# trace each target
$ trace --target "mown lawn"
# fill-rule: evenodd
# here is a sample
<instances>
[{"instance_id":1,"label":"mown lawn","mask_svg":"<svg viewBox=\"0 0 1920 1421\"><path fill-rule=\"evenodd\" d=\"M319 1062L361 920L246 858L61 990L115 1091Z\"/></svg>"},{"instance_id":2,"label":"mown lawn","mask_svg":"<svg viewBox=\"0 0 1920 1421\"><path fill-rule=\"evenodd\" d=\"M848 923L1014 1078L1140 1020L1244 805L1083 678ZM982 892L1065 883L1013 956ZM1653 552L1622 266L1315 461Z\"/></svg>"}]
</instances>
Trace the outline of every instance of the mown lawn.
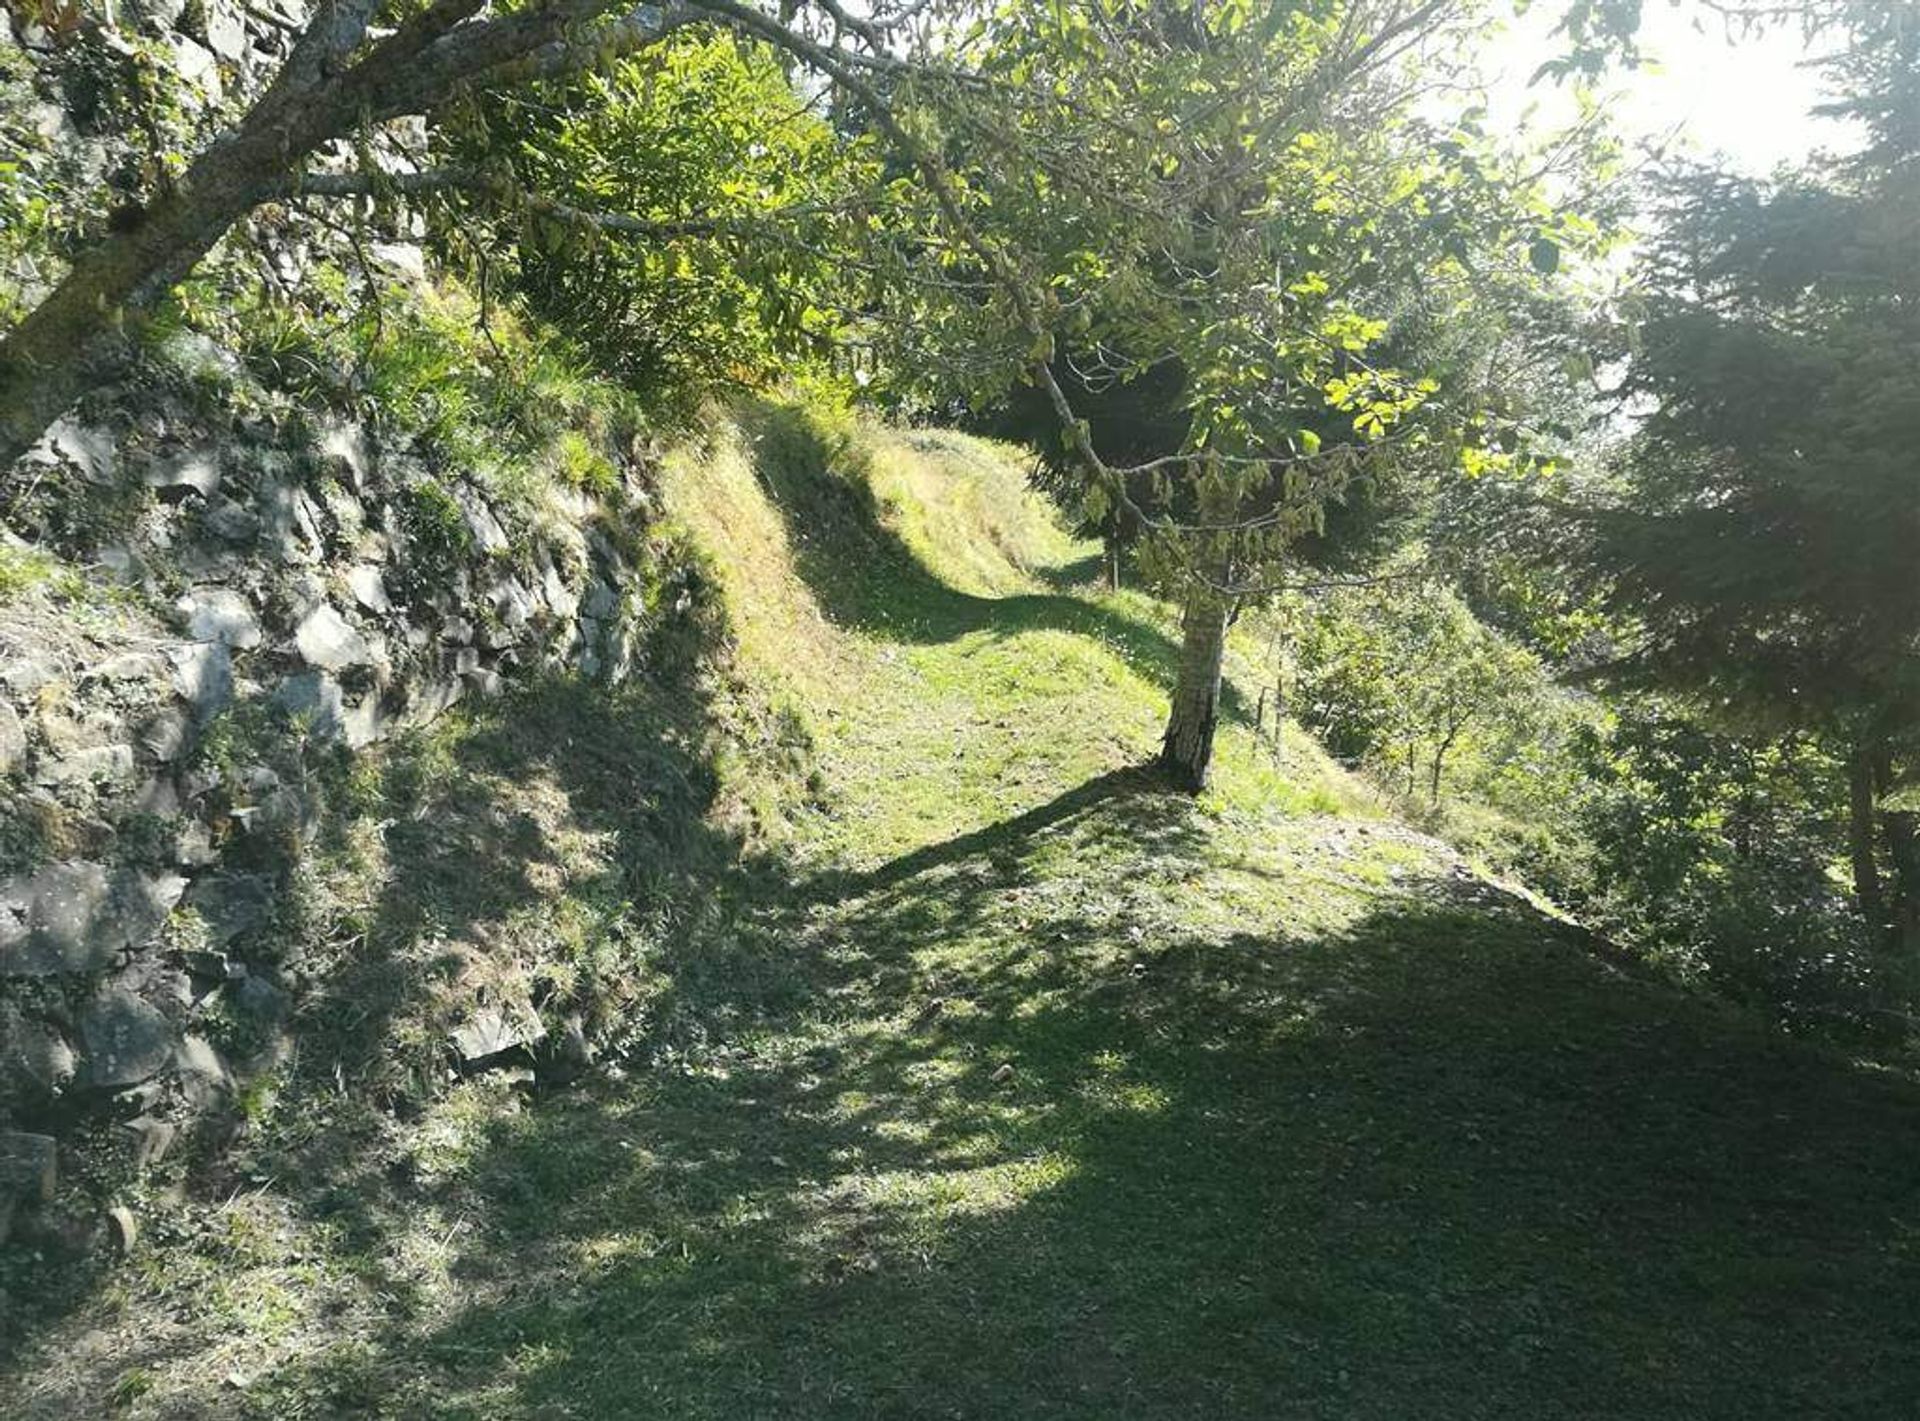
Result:
<instances>
[{"instance_id":1,"label":"mown lawn","mask_svg":"<svg viewBox=\"0 0 1920 1421\"><path fill-rule=\"evenodd\" d=\"M1152 746L1169 652L1164 623L1146 600L1077 587L1082 549L1046 524L994 450L949 436L861 436L869 456L831 485L819 473L852 455L777 411L760 411L742 438L681 467L672 493L732 602L743 668L789 715L813 776L802 796L734 783L764 822L763 847L712 877L712 911L660 947L634 1053L614 1072L533 1097L497 1077L463 1083L423 1117L340 1133L332 1159L263 1139L245 1189L162 1217L199 1217L37 1339L14 1386L18 1414L473 1417L1895 1418L1920 1409L1920 1089L1609 965L1577 933L1380 814L1369 795L1293 737L1275 754L1237 723L1224 746L1221 788L1192 804L1130 771ZM569 820L623 876L579 872L582 895L682 851L635 786L686 778L684 728L576 686L496 708L439 748L438 777L513 804L517 785L547 784L546 839ZM454 841L410 893L457 893L538 851L483 834ZM555 755L558 724L596 740L581 758Z\"/></svg>"}]
</instances>

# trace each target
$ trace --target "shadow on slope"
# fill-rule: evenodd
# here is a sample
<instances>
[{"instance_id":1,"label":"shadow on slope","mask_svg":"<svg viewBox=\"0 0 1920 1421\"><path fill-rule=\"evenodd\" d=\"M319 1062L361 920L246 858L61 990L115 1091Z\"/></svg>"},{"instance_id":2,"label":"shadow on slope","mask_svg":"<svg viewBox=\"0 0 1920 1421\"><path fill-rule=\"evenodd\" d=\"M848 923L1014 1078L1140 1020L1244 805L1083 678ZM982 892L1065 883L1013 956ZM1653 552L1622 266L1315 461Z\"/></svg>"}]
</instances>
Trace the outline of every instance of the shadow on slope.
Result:
<instances>
[{"instance_id":1,"label":"shadow on slope","mask_svg":"<svg viewBox=\"0 0 1920 1421\"><path fill-rule=\"evenodd\" d=\"M794 907L765 926L806 956L807 988L783 1003L684 1002L714 1023L705 1049L496 1126L456 1189L470 1225L457 1267L467 1305L275 1378L262 1402L332 1414L479 1416L1615 1417L1894 1414L1920 1381L1919 1187L1911 1174L1920 1092L1786 1042L1715 1008L1616 977L1523 910L1459 902L1444 881L1376 897L1343 934L1293 941L1248 932L1201 940L1151 918L1137 934L1105 912L1140 867L1127 858L1090 884L1059 885L1043 872L1053 850L1156 826L1169 853L1201 829L1189 804L1092 785L1066 814L1038 812L870 876L862 896L822 915Z\"/></svg>"},{"instance_id":2,"label":"shadow on slope","mask_svg":"<svg viewBox=\"0 0 1920 1421\"><path fill-rule=\"evenodd\" d=\"M449 1080L448 1034L490 1008L517 1022L529 1003L552 1025L576 1013L594 1033L623 1046L642 1034L660 1045L715 1023L677 1020L659 984L666 943L734 941L708 930L755 888L740 836L713 822L718 780L710 755L716 713L701 655L709 630L683 617L662 626L642 660L647 672L616 688L558 676L454 713L359 760L276 741L283 781L302 783L324 806L318 841L264 835L229 854L225 864L271 887L237 947L250 962L273 964L274 996L293 1003L287 1064L162 1164L135 1197L147 1241L167 1249L154 1274L193 1319L190 1325L151 1328L114 1367L132 1376L206 1349L217 1333L257 1326L277 1308L292 1316L354 1306L357 1291L377 1290L383 1310L405 1318L424 1306L418 1277L387 1265L409 1232L411 1153L394 1119L417 1120ZM10 1253L0 1278L0 1350L21 1355L93 1301L121 1268L78 1238L37 1258ZM704 970L720 976L734 1005L780 984L734 956L718 964L681 949L672 965L683 989ZM302 1287L267 1278L263 1298L220 1288L226 1274L286 1265L266 1238L278 1229ZM257 1047L259 1023L222 1016L202 1025L235 1060ZM256 1220L235 1204L266 1193L285 1203L285 1217ZM521 1066L552 1055L552 1038L509 1057ZM77 1180L81 1187L124 1190L123 1180Z\"/></svg>"},{"instance_id":3,"label":"shadow on slope","mask_svg":"<svg viewBox=\"0 0 1920 1421\"><path fill-rule=\"evenodd\" d=\"M1162 690L1172 687L1179 648L1165 632L1132 616L1069 594L1098 564L1098 557L1058 568L1022 569L1060 591L988 597L964 592L944 581L885 523L871 485L858 465L865 452L838 442L803 407L759 401L741 406L737 415L750 446L756 477L786 525L796 569L825 616L835 624L905 643L945 643L979 632L1006 638L1036 631L1061 631L1105 644ZM1244 720L1246 710L1231 685L1222 689L1228 714Z\"/></svg>"}]
</instances>

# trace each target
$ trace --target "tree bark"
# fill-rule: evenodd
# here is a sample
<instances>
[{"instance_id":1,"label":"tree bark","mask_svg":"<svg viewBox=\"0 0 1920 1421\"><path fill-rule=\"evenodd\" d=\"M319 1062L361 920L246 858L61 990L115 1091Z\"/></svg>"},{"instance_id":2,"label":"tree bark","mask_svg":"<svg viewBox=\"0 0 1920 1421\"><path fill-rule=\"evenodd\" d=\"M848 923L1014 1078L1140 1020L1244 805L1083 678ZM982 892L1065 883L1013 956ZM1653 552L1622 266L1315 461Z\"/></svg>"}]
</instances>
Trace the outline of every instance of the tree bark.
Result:
<instances>
[{"instance_id":1,"label":"tree bark","mask_svg":"<svg viewBox=\"0 0 1920 1421\"><path fill-rule=\"evenodd\" d=\"M96 366L116 339L135 336L170 289L186 277L223 233L254 205L248 185L259 173L237 166L204 187L188 182L150 209L131 231L115 234L84 252L60 285L9 334L0 349L0 469L9 468L86 389Z\"/></svg>"},{"instance_id":2,"label":"tree bark","mask_svg":"<svg viewBox=\"0 0 1920 1421\"><path fill-rule=\"evenodd\" d=\"M1872 752L1863 746L1855 750L1848 761L1849 813L1849 848L1857 908L1870 930L1877 935L1885 933L1886 917L1877 857L1874 806L1874 778Z\"/></svg>"},{"instance_id":3,"label":"tree bark","mask_svg":"<svg viewBox=\"0 0 1920 1421\"><path fill-rule=\"evenodd\" d=\"M1198 583L1188 595L1182 618L1182 646L1168 724L1158 762L1162 772L1176 787L1194 795L1204 790L1208 782L1219 710L1225 638L1231 609L1227 598Z\"/></svg>"}]
</instances>

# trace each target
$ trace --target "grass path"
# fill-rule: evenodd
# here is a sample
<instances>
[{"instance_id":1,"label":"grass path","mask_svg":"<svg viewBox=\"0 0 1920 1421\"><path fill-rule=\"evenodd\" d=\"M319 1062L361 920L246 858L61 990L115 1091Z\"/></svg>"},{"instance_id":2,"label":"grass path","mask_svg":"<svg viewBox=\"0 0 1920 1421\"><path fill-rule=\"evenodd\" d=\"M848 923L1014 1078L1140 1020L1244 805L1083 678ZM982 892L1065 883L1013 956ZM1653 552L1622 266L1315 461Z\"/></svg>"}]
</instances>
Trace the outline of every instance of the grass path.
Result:
<instances>
[{"instance_id":1,"label":"grass path","mask_svg":"<svg viewBox=\"0 0 1920 1421\"><path fill-rule=\"evenodd\" d=\"M1277 758L1239 722L1227 730L1219 788L1197 804L1158 792L1129 771L1153 745L1171 646L1151 604L1078 586L1088 553L1054 529L995 450L955 436L835 433L771 408L674 471L672 506L714 558L750 679L786 706L783 736L807 749L811 790L785 799L743 763L718 768L771 847L716 892L713 921L661 958L651 1037L626 1071L526 1104L501 1081L470 1082L325 1193L277 1180L227 1210L223 1234L149 1252L138 1275L52 1333L23 1377L21 1414L469 1417L1697 1418L1909 1416L1920 1399L1920 1091L1608 967L1559 925L1431 841L1386 821L1366 792L1291 733ZM614 840L638 833L619 805L658 757L612 722L596 764L558 787L582 825ZM520 708L522 732L485 742L492 774L522 784L546 726Z\"/></svg>"}]
</instances>

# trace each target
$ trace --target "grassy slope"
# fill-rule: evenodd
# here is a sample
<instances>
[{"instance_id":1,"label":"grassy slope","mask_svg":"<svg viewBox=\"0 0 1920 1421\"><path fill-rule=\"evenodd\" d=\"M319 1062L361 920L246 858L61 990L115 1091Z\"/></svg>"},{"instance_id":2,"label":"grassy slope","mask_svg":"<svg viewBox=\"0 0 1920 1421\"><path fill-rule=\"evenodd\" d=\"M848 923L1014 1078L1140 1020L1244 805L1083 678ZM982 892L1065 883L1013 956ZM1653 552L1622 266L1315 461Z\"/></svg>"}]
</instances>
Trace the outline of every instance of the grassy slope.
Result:
<instances>
[{"instance_id":1,"label":"grassy slope","mask_svg":"<svg viewBox=\"0 0 1920 1421\"><path fill-rule=\"evenodd\" d=\"M671 504L714 558L751 680L788 707L773 740L811 744L811 792L796 797L760 762L718 764L719 797L760 821L768 849L714 886L714 911L661 953L650 1041L626 1074L522 1107L500 1082L473 1082L349 1175L241 1192L193 1242L144 1251L134 1277L50 1333L20 1395L51 1416L118 1394L130 1413L515 1417L1622 1417L1907 1415L1920 1380L1919 1092L1607 968L1561 928L1378 811L1309 745L1289 737L1279 762L1239 723L1225 732L1219 788L1197 805L1154 791L1126 771L1153 748L1171 646L1153 606L1077 586L1092 563L1029 502L1000 453L957 436L835 433L773 408L675 465ZM608 855L667 856L672 843L644 813L661 725L568 702L567 733L594 743L584 765L552 752L553 721L511 710L494 727L490 785L530 757ZM511 843L467 847L467 872L517 872Z\"/></svg>"}]
</instances>

